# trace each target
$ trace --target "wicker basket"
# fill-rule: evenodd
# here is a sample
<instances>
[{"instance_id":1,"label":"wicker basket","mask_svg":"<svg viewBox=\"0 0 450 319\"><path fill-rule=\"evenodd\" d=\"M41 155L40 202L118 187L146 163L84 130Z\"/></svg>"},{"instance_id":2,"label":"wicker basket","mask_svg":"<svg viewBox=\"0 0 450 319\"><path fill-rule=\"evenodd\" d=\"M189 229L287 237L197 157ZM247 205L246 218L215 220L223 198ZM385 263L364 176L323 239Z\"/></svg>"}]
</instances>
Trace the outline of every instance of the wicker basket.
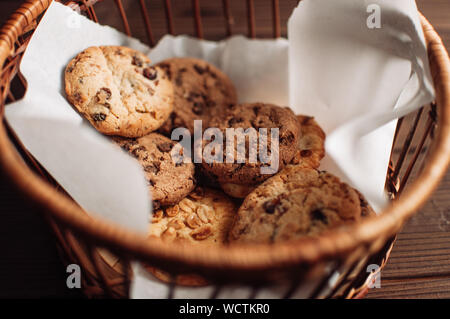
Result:
<instances>
[{"instance_id":1,"label":"wicker basket","mask_svg":"<svg viewBox=\"0 0 450 319\"><path fill-rule=\"evenodd\" d=\"M139 260L168 271L173 279L180 271L200 273L216 286L211 298L216 297L225 283L236 283L250 287L252 292L249 297L255 296L264 285L289 282L282 296L288 298L313 277L318 279L308 297L363 297L374 275L366 271L369 264L384 266L396 235L406 220L423 205L445 173L450 159L450 61L441 40L426 19L422 17L422 23L428 47L428 54L436 92L436 102L398 121L389 169L387 173L386 186L393 199L392 204L379 216L368 219L344 232L337 230L315 240L305 239L300 243L282 243L275 249L270 245L242 246L204 250L198 247L186 248L147 240L143 237L104 220L96 219L85 213L58 185L32 157L3 120L0 125L0 161L2 168L26 196L40 207L55 233L63 260L68 264L75 263L82 267L82 289L88 297L127 297L131 275L130 260ZM24 3L4 26L0 35L0 108L2 116L6 104L23 96L27 83L19 71L19 63L34 29L51 0L29 0ZM280 5L295 5L296 1L267 0L272 10L270 28L257 29L255 23L259 18L255 13L253 0L247 0L241 20L234 20L228 0L224 0L217 5L223 6L225 32L223 36L231 35L240 22L247 27L249 38L263 32L277 37L283 34L285 21L280 16ZM122 20L122 29L131 36L131 29L121 0L106 1L117 6L117 10L108 12L108 18L116 27ZM217 34L210 36L203 27L199 0L193 0L189 11L193 16L195 36L217 39ZM78 10L96 22L97 0L61 1ZM149 44L154 45L155 41L148 7L151 3L141 0L133 5L140 8ZM166 18L168 33L174 33L177 18L170 0L159 1ZM340 275L333 290L323 290L336 270ZM172 296L177 286L171 283L168 297ZM415 177L414 181L407 182L411 176Z\"/></svg>"}]
</instances>

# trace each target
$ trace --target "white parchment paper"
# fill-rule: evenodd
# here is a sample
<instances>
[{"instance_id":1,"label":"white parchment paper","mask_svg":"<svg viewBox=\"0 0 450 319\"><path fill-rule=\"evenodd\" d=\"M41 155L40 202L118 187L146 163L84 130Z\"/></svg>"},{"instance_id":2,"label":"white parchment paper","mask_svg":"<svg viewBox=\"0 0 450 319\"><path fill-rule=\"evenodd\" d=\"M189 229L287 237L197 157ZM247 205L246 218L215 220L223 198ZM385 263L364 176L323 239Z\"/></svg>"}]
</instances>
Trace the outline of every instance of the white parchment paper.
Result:
<instances>
[{"instance_id":1,"label":"white parchment paper","mask_svg":"<svg viewBox=\"0 0 450 319\"><path fill-rule=\"evenodd\" d=\"M288 23L289 39L263 40L250 40L240 35L220 42L203 41L184 36L165 36L152 51L137 40L130 38L111 28L95 24L55 1L51 4L34 35L23 58L21 69L28 82L28 90L24 99L7 107L6 118L27 148L77 202L86 210L135 230L145 232L151 207L143 173L137 162L113 145L78 115L64 97L64 67L75 55L91 45L124 45L147 53L154 63L174 56L190 56L204 59L222 69L235 84L240 102L252 102L259 101L291 106L295 112L315 116L327 134L327 155L323 166L360 189L378 211L385 205L384 182L396 118L432 100L433 92L423 36L414 1L303 0ZM135 263L133 269L135 274L129 295L134 298L162 298L167 297L168 287L152 278L139 264ZM174 295L178 298L205 298L212 292L211 287L198 288L177 288ZM366 23L368 15L367 6L375 3L381 7L381 29L368 29ZM241 287L231 287L222 292L221 297L243 298L249 295L248 289ZM284 286L260 291L261 298L280 297L285 291ZM296 298L304 296L304 290L295 293Z\"/></svg>"},{"instance_id":2,"label":"white parchment paper","mask_svg":"<svg viewBox=\"0 0 450 319\"><path fill-rule=\"evenodd\" d=\"M25 98L6 107L6 119L25 146L81 207L90 213L98 215L140 232L146 232L151 208L151 203L142 169L138 163L99 133L72 108L65 98L64 89L64 69L68 62L86 47L97 45L126 45L148 53L148 48L136 40L126 37L114 29L94 24L60 3L53 2L45 13L28 46L21 63L21 70L28 83L28 87Z\"/></svg>"},{"instance_id":3,"label":"white parchment paper","mask_svg":"<svg viewBox=\"0 0 450 319\"><path fill-rule=\"evenodd\" d=\"M432 101L434 94L424 38L415 1L411 0L377 0L371 1L341 0L337 1L323 0L303 0L294 11L288 24L289 51L290 105L294 110L314 115L327 134L326 155L322 167L338 175L360 190L378 213L388 202L384 193L385 177L396 123L396 119Z\"/></svg>"}]
</instances>

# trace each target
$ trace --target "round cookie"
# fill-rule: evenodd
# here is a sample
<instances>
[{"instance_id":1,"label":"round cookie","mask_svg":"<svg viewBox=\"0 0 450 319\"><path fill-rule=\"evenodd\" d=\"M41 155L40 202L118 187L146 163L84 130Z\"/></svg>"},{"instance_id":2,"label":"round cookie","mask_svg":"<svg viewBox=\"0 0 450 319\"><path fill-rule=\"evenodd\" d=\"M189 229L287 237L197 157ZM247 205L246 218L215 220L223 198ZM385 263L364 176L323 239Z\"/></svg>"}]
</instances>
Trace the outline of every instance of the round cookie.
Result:
<instances>
[{"instance_id":1,"label":"round cookie","mask_svg":"<svg viewBox=\"0 0 450 319\"><path fill-rule=\"evenodd\" d=\"M114 135L126 137L141 137L159 128L168 118L173 109L173 85L162 68L150 66L150 61L144 54L126 47L114 46L102 46L98 47L91 47L78 54L67 66L65 72L65 89L68 100L98 131L107 135Z\"/></svg>"},{"instance_id":2,"label":"round cookie","mask_svg":"<svg viewBox=\"0 0 450 319\"><path fill-rule=\"evenodd\" d=\"M194 120L203 120L203 128L207 127L210 118L218 116L230 105L237 104L237 96L236 89L227 75L211 64L203 60L192 58L170 58L155 65L166 71L174 86L174 109L170 117L163 125L159 131L168 136L174 128L180 127L187 128L192 135L194 131Z\"/></svg>"},{"instance_id":3,"label":"round cookie","mask_svg":"<svg viewBox=\"0 0 450 319\"><path fill-rule=\"evenodd\" d=\"M162 206L174 205L193 190L195 186L195 169L193 163L178 163L177 159L172 156L172 148L176 143L161 134L155 133L150 134L136 139L113 137L114 141L131 154L136 157L142 166L149 184L149 188L152 198L154 210Z\"/></svg>"},{"instance_id":4,"label":"round cookie","mask_svg":"<svg viewBox=\"0 0 450 319\"><path fill-rule=\"evenodd\" d=\"M198 187L191 193L175 205L158 210L154 212L149 231L149 237L158 237L165 241L193 244L210 245L224 244L227 238L227 235L237 211L237 207L233 201L227 196L220 191L207 188Z\"/></svg>"},{"instance_id":5,"label":"round cookie","mask_svg":"<svg viewBox=\"0 0 450 319\"><path fill-rule=\"evenodd\" d=\"M301 238L307 236L315 236L324 231L358 221L362 216L362 204L359 194L354 189L331 174L323 171L321 172L314 169L290 165L281 172L265 182L247 196L239 210L229 235L229 242L254 243L273 243Z\"/></svg>"},{"instance_id":6,"label":"round cookie","mask_svg":"<svg viewBox=\"0 0 450 319\"><path fill-rule=\"evenodd\" d=\"M152 223L149 228L149 238L160 238L164 241L192 245L220 245L225 244L229 230L231 226L238 207L224 194L220 191L206 188L197 187L194 191L181 201L177 205L156 211L153 215ZM173 279L178 285L191 286L202 286L208 284L206 280L197 274L182 274L178 275L173 278L167 273L157 268L146 265L146 269L152 273L155 277L165 282L169 282Z\"/></svg>"},{"instance_id":7,"label":"round cookie","mask_svg":"<svg viewBox=\"0 0 450 319\"><path fill-rule=\"evenodd\" d=\"M300 125L292 111L286 107L281 107L271 104L254 103L236 105L228 109L222 118L211 119L210 126L219 129L223 137L223 157L219 160L212 160L205 157L209 142L204 142L202 168L207 176L213 176L220 184L229 183L244 185L255 185L265 180L279 171L290 162L296 153L300 134ZM266 129L267 135L267 152L262 151L279 160L276 165L270 168L272 158L269 157L267 163L263 163L260 158L262 144L261 139L260 129ZM274 127L279 130L278 148L271 146L271 131ZM233 141L226 137L228 128L241 129L241 133L235 130L237 138ZM254 129L255 144L249 142L245 135L245 131ZM245 150L245 162L237 163L238 148L242 150L242 146ZM227 163L227 155L229 151L234 152L234 163ZM229 149L226 144L233 143L234 147ZM239 139L246 143L239 144ZM256 155L253 159L251 154ZM261 171L267 169L265 173Z\"/></svg>"},{"instance_id":8,"label":"round cookie","mask_svg":"<svg viewBox=\"0 0 450 319\"><path fill-rule=\"evenodd\" d=\"M289 165L299 165L304 167L317 168L320 166L320 162L325 154L325 133L314 119L313 117L301 115L297 115L297 119L301 125L300 128L301 133L298 142L298 148L294 157L291 161ZM258 185L245 185L233 183L221 183L220 185L225 193L235 198L245 198Z\"/></svg>"}]
</instances>

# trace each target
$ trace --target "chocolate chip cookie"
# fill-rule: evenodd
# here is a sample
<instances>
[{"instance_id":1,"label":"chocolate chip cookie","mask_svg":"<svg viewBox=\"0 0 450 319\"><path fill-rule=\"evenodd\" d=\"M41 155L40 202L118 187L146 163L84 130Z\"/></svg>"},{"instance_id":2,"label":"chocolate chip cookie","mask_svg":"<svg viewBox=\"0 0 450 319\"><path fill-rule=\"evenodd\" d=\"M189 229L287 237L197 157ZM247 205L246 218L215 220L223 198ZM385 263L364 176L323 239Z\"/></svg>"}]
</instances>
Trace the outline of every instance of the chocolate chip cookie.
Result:
<instances>
[{"instance_id":1,"label":"chocolate chip cookie","mask_svg":"<svg viewBox=\"0 0 450 319\"><path fill-rule=\"evenodd\" d=\"M211 64L205 61L193 58L170 58L155 65L165 70L173 83L175 96L174 99L174 109L170 117L159 130L164 134L169 135L174 128L180 127L187 128L193 135L194 125L194 120L203 120L203 128L208 127L209 118L219 116L226 107L237 103L237 96L235 88L228 76Z\"/></svg>"},{"instance_id":2,"label":"chocolate chip cookie","mask_svg":"<svg viewBox=\"0 0 450 319\"><path fill-rule=\"evenodd\" d=\"M249 103L232 106L228 109L223 117L211 119L210 126L218 129L223 137L222 153L207 157L210 148L208 140L204 142L202 161L202 168L206 175L214 178L223 185L228 183L247 186L255 186L276 173L291 162L297 151L299 140L301 136L301 127L293 112L289 108L263 103ZM272 133L278 131L278 138L272 139ZM229 134L230 128L234 130L234 136Z\"/></svg>"},{"instance_id":3,"label":"chocolate chip cookie","mask_svg":"<svg viewBox=\"0 0 450 319\"><path fill-rule=\"evenodd\" d=\"M173 91L173 86L165 71L159 67L151 66L150 61L145 55L129 48L117 46L102 46L87 48L68 63L65 72L65 89L68 100L97 130L105 134L129 137L141 137L159 128L168 118L173 109L174 96Z\"/></svg>"},{"instance_id":4,"label":"chocolate chip cookie","mask_svg":"<svg viewBox=\"0 0 450 319\"><path fill-rule=\"evenodd\" d=\"M163 241L193 244L204 244L211 245L224 244L226 240L229 229L237 211L237 207L231 199L220 191L207 188L198 187L186 197L181 200L178 204L155 211L153 217L149 232L150 237L160 237Z\"/></svg>"},{"instance_id":5,"label":"chocolate chip cookie","mask_svg":"<svg viewBox=\"0 0 450 319\"><path fill-rule=\"evenodd\" d=\"M300 124L300 137L298 141L298 148L295 155L289 165L299 165L304 167L317 168L320 166L320 162L325 154L325 133L314 119L313 117L301 115L297 115L297 118ZM224 192L233 197L238 198L244 198L258 185L245 185L233 183L221 183L220 185Z\"/></svg>"},{"instance_id":6,"label":"chocolate chip cookie","mask_svg":"<svg viewBox=\"0 0 450 319\"><path fill-rule=\"evenodd\" d=\"M174 148L175 142L160 134L156 133L151 133L141 138L129 138L113 137L114 141L118 144L125 150L138 159L144 170L152 198L154 210L164 206L172 205L177 203L193 190L196 184L195 179L195 170L193 162L181 162L177 156L178 152L182 152L183 148Z\"/></svg>"},{"instance_id":7,"label":"chocolate chip cookie","mask_svg":"<svg viewBox=\"0 0 450 319\"><path fill-rule=\"evenodd\" d=\"M238 208L225 194L218 190L200 187L198 186L194 191L176 205L159 210L154 212L151 225L149 227L149 240L157 238L167 242L191 245L203 245L207 246L224 244ZM165 282L169 282L173 279L178 285L189 286L201 286L209 284L205 279L197 274L180 274L172 278L167 272L149 265L145 265L146 269L159 279Z\"/></svg>"},{"instance_id":8,"label":"chocolate chip cookie","mask_svg":"<svg viewBox=\"0 0 450 319\"><path fill-rule=\"evenodd\" d=\"M341 227L357 221L364 215L369 215L371 210L358 192L331 174L326 172L300 166L287 166L283 171L263 183L247 196L239 210L229 235L229 242L256 243L273 243L301 238L307 236L315 236L329 229Z\"/></svg>"}]
</instances>

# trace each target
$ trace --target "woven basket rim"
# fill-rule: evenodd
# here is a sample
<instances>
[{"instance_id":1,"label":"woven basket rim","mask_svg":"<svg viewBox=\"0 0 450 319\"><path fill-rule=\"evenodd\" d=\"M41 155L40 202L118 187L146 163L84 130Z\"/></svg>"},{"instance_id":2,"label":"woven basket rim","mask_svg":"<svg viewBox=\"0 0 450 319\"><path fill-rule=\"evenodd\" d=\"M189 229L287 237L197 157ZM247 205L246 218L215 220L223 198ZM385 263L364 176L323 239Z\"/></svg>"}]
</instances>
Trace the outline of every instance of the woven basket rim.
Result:
<instances>
[{"instance_id":1,"label":"woven basket rim","mask_svg":"<svg viewBox=\"0 0 450 319\"><path fill-rule=\"evenodd\" d=\"M379 216L369 218L344 230L334 230L316 238L305 238L298 241L277 244L276 249L271 245L264 244L248 245L235 245L208 249L192 246L175 245L158 241L146 241L146 236L133 232L106 220L88 215L72 200L58 191L26 166L8 137L4 122L0 123L0 165L16 186L32 201L41 207L50 215L75 232L85 236L101 245L113 247L130 256L147 261L155 261L159 259L175 262L182 266L224 269L266 269L275 267L296 265L304 262L313 263L319 259L330 258L352 250L361 245L380 241L380 246L400 229L404 221L412 215L425 202L444 175L450 162L450 64L447 52L441 40L429 22L421 15L421 21L427 44L430 63L435 63L438 73L434 75L433 79L436 90L436 101L443 115L439 117L439 129L435 137L437 146L432 149L427 162L419 176L400 197L386 208ZM7 58L13 51L13 44L23 32L24 28L48 8L52 0L27 0L16 12L0 31L0 63L2 67Z\"/></svg>"}]
</instances>

